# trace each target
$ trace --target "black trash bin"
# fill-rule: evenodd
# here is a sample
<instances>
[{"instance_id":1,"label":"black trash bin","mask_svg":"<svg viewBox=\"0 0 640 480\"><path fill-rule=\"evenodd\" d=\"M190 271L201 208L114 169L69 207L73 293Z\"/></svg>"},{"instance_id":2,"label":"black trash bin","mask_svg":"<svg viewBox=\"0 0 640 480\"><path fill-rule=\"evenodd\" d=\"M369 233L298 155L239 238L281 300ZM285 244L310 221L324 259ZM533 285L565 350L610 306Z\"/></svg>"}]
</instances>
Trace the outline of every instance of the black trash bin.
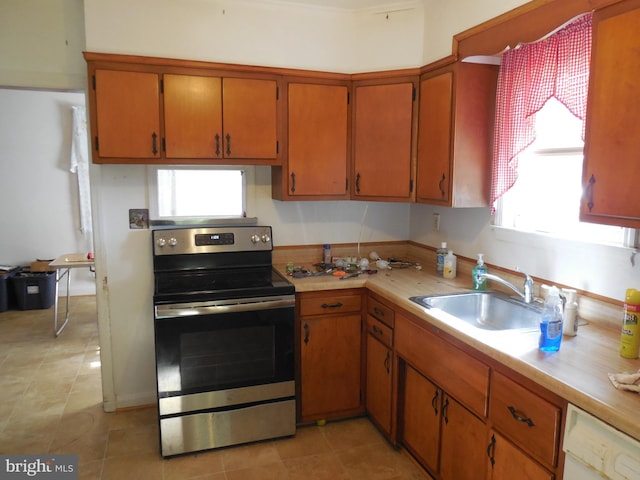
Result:
<instances>
[{"instance_id":1,"label":"black trash bin","mask_svg":"<svg viewBox=\"0 0 640 480\"><path fill-rule=\"evenodd\" d=\"M14 292L12 288L10 288L10 279L17 273L17 268L12 270L0 270L0 312L6 311L10 308L14 307L15 303L15 297Z\"/></svg>"},{"instance_id":2,"label":"black trash bin","mask_svg":"<svg viewBox=\"0 0 640 480\"><path fill-rule=\"evenodd\" d=\"M42 309L48 309L54 304L55 296L55 272L32 272L27 270L18 272L10 279L15 293L18 308L21 310Z\"/></svg>"}]
</instances>

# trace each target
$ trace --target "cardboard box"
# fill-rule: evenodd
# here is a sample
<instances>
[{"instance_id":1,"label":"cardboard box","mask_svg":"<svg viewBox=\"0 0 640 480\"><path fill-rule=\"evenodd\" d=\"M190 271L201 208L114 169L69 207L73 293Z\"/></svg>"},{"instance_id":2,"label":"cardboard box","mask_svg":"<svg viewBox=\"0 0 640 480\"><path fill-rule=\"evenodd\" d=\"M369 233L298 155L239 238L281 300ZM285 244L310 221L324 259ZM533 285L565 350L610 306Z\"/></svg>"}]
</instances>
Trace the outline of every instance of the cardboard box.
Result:
<instances>
[{"instance_id":1,"label":"cardboard box","mask_svg":"<svg viewBox=\"0 0 640 480\"><path fill-rule=\"evenodd\" d=\"M30 271L33 272L49 272L54 271L56 270L50 267L49 268L49 263L53 261L53 259L51 260L38 260L31 262L30 267Z\"/></svg>"}]
</instances>

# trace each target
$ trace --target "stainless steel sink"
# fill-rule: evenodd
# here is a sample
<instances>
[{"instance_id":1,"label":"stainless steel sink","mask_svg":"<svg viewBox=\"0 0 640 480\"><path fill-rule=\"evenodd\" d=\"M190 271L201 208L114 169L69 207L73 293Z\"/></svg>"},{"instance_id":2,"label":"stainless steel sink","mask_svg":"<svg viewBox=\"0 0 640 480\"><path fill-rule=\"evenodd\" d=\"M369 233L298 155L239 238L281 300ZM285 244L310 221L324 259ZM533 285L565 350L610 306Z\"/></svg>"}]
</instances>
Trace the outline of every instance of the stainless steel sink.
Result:
<instances>
[{"instance_id":1,"label":"stainless steel sink","mask_svg":"<svg viewBox=\"0 0 640 480\"><path fill-rule=\"evenodd\" d=\"M498 331L524 329L530 330L539 328L541 308L524 302L500 292L492 291L474 292L476 291L451 294L418 296L410 297L410 300L428 309L438 309L461 320L481 329Z\"/></svg>"}]
</instances>

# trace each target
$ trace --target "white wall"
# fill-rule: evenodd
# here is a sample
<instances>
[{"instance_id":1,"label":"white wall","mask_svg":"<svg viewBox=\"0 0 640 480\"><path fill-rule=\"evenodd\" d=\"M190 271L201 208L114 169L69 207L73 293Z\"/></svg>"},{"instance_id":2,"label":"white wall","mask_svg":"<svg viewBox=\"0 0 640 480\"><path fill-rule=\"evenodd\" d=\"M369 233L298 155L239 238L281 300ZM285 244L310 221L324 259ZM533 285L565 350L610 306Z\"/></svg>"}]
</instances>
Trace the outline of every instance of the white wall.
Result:
<instances>
[{"instance_id":1,"label":"white wall","mask_svg":"<svg viewBox=\"0 0 640 480\"><path fill-rule=\"evenodd\" d=\"M81 52L85 45L84 34L84 13L82 0L1 0L0 5L0 86L18 86L34 88L61 89L69 90L85 88L86 68Z\"/></svg>"},{"instance_id":2,"label":"white wall","mask_svg":"<svg viewBox=\"0 0 640 480\"><path fill-rule=\"evenodd\" d=\"M79 212L77 176L69 171L70 159L72 105L85 106L85 94L81 93L4 89L0 89L0 177L0 204L2 208L2 234L0 238L0 264L27 265L35 259L52 259L66 253L79 252L90 252L92 243L90 236L83 235L79 228ZM72 294L95 294L95 279L88 269L73 269L72 274ZM66 293L66 281L61 286L61 293Z\"/></svg>"},{"instance_id":3,"label":"white wall","mask_svg":"<svg viewBox=\"0 0 640 480\"><path fill-rule=\"evenodd\" d=\"M423 30L422 2L417 0L394 3L394 12L387 14L383 8L358 11L293 5L289 3L265 0L160 0L85 0L86 46L88 51L118 53L280 67L287 67L350 73L383 69L414 67L422 62Z\"/></svg>"}]
</instances>

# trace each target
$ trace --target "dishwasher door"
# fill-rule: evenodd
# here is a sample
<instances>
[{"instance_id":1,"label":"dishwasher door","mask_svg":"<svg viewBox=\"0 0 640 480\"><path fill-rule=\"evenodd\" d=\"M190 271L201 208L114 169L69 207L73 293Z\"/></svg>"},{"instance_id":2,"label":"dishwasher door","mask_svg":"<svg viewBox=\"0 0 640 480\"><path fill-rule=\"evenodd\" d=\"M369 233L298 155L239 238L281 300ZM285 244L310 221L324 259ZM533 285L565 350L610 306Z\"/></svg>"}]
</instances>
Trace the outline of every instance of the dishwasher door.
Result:
<instances>
[{"instance_id":1,"label":"dishwasher door","mask_svg":"<svg viewBox=\"0 0 640 480\"><path fill-rule=\"evenodd\" d=\"M640 442L624 434L585 412L572 405L568 406L563 448L566 454L563 480L587 480L594 479L629 480L640 480Z\"/></svg>"}]
</instances>

